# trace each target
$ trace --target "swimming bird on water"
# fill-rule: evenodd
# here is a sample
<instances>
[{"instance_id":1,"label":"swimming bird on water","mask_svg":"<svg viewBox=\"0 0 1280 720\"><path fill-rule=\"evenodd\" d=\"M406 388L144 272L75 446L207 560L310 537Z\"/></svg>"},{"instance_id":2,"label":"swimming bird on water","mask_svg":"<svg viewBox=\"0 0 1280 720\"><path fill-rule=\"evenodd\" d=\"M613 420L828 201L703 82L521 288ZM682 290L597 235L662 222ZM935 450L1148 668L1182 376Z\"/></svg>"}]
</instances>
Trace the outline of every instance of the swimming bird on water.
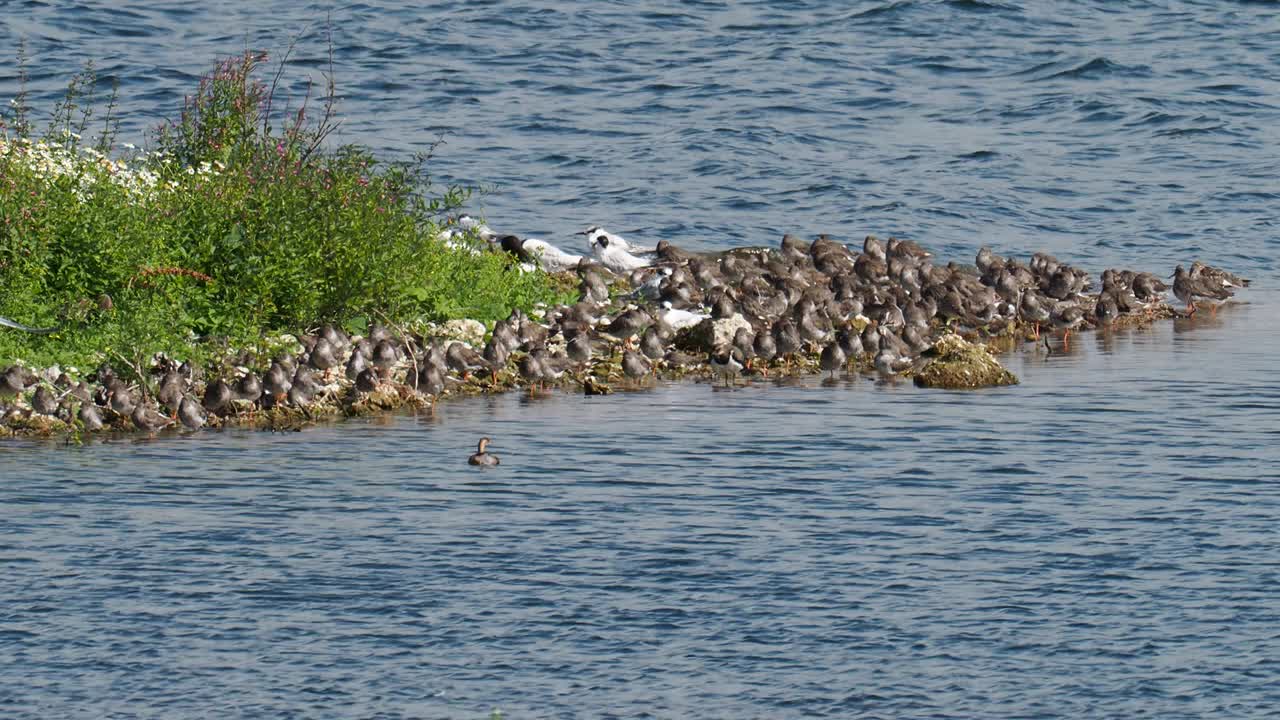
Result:
<instances>
[{"instance_id":1,"label":"swimming bird on water","mask_svg":"<svg viewBox=\"0 0 1280 720\"><path fill-rule=\"evenodd\" d=\"M493 441L488 437L482 437L478 442L476 453L471 455L468 459L468 464L475 466L496 466L500 464L500 460L497 456L487 452L488 445Z\"/></svg>"}]
</instances>

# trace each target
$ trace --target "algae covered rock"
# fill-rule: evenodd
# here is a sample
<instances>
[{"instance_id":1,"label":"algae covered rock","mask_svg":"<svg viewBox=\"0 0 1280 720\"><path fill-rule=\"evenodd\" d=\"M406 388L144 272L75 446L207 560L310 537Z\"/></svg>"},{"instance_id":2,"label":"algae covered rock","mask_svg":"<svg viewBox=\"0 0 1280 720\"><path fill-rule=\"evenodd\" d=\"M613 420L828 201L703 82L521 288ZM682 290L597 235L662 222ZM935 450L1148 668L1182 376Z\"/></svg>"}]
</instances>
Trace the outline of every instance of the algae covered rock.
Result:
<instances>
[{"instance_id":1,"label":"algae covered rock","mask_svg":"<svg viewBox=\"0 0 1280 720\"><path fill-rule=\"evenodd\" d=\"M973 389L1018 384L1017 377L1001 365L986 345L968 342L957 334L948 334L939 339L925 355L933 357L932 361L914 376L914 383L920 387L950 389Z\"/></svg>"},{"instance_id":2,"label":"algae covered rock","mask_svg":"<svg viewBox=\"0 0 1280 720\"><path fill-rule=\"evenodd\" d=\"M487 329L485 325L479 321L471 319L454 319L446 322L436 328L434 335L445 339L461 341L473 347L484 346Z\"/></svg>"},{"instance_id":3,"label":"algae covered rock","mask_svg":"<svg viewBox=\"0 0 1280 720\"><path fill-rule=\"evenodd\" d=\"M708 318L693 327L678 331L675 340L676 347L687 352L700 353L709 353L718 348L732 343L735 335L740 328L752 329L751 325L741 313L735 313L733 316L720 320Z\"/></svg>"}]
</instances>

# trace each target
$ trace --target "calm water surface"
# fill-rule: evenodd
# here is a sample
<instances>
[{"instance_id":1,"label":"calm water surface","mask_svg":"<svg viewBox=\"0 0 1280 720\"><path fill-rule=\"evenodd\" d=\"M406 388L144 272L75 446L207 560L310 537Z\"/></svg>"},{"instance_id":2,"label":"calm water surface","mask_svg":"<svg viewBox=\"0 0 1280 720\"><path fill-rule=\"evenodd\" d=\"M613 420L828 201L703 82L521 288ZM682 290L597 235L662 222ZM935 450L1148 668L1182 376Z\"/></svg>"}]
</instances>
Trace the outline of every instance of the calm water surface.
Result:
<instances>
[{"instance_id":1,"label":"calm water surface","mask_svg":"<svg viewBox=\"0 0 1280 720\"><path fill-rule=\"evenodd\" d=\"M274 49L331 11L347 140L407 154L448 133L433 168L439 181L495 184L477 203L496 227L564 242L588 223L699 247L773 243L782 232L901 233L963 260L984 243L1021 256L1041 248L1095 270L1117 264L1163 272L1197 257L1254 276L1259 287L1217 314L1142 330L1078 336L1069 351L1015 353L1006 360L1024 384L980 393L943 393L853 377L722 390L686 383L604 398L508 396L446 403L436 417L404 415L316 427L297 434L218 432L96 442L79 449L35 442L0 444L0 717L13 718L355 717L479 719L498 706L510 717L1269 717L1280 713L1280 451L1280 296L1276 292L1280 10L1268 3L906 1L893 3L361 3L333 6L286 3L12 3L0 25L0 50L27 39L35 104L42 107L86 58L121 81L126 140L171 112L212 59L249 45ZM503 466L478 472L464 462L480 434L492 435ZM325 48L313 31L298 51L298 69L319 76ZM0 96L13 94L16 72L0 67Z\"/></svg>"}]
</instances>

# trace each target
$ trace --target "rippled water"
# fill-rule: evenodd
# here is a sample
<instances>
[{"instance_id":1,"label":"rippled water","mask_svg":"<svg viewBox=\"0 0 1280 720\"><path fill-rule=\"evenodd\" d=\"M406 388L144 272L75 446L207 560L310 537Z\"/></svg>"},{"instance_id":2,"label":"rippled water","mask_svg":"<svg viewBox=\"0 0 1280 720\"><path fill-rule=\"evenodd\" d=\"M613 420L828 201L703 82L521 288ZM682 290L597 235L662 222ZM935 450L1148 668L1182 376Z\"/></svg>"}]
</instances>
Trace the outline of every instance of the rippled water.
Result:
<instances>
[{"instance_id":1,"label":"rippled water","mask_svg":"<svg viewBox=\"0 0 1280 720\"><path fill-rule=\"evenodd\" d=\"M563 240L588 223L699 247L773 243L781 232L898 233L964 259L985 242L1004 252L1050 251L1096 270L1114 264L1161 271L1196 257L1254 276L1260 286L1218 313L1141 330L1077 336L1068 352L1025 351L1007 358L1022 386L964 395L849 378L722 390L691 383L602 398L509 396L447 403L438 414L355 421L286 435L230 432L97 442L85 447L0 443L0 717L483 717L496 706L512 717L1263 717L1278 714L1280 469L1279 297L1275 285L1280 9L1267 3L1005 3L962 1L882 3L512 3L355 4L332 9L347 140L407 153L450 131L434 167L440 179L498 184L481 202L496 227ZM250 45L275 49L329 8L268 2L190 5L28 2L7 10L0 49L28 40L35 93L47 100L85 58L121 79L128 136L170 111L212 58ZM502 467L478 472L463 464L479 434L492 434ZM324 45L306 41L297 57L318 73ZM13 72L0 69L0 96L13 92Z\"/></svg>"}]
</instances>

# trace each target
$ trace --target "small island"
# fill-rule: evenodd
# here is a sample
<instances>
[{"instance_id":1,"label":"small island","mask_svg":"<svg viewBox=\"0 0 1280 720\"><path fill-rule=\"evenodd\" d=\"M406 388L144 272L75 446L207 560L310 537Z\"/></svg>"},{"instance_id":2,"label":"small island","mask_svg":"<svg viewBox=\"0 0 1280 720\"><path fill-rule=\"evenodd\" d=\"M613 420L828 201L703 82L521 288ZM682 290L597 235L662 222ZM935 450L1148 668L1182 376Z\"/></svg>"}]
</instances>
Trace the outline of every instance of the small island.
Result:
<instances>
[{"instance_id":1,"label":"small island","mask_svg":"<svg viewBox=\"0 0 1280 720\"><path fill-rule=\"evenodd\" d=\"M154 130L146 150L115 144L112 97L103 111L90 101L95 79L89 70L74 79L48 126L37 132L20 97L0 131L0 435L54 435L238 426L285 429L324 419L411 406L428 408L447 396L571 386L592 395L646 387L656 378L703 378L725 384L798 373L863 373L872 378L909 378L922 387L969 390L1018 383L995 357L1024 343L1068 343L1072 331L1142 324L1196 312L1196 300L1223 301L1249 281L1199 262L1168 277L1139 270L1106 269L1099 277L1040 252L1024 262L982 249L972 263L943 262L914 241L866 236L857 247L825 235L810 241L787 235L778 244L702 254L669 241L643 246L596 226L585 231L584 254L537 239L499 233L461 211L469 193L458 187L435 192L426 178L426 157L388 163L355 146L329 147L336 123L333 89L282 114L274 85L258 77L266 55L248 51L218 63L187 100L177 119ZM1170 290L1187 308L1178 311L1166 301Z\"/></svg>"}]
</instances>

